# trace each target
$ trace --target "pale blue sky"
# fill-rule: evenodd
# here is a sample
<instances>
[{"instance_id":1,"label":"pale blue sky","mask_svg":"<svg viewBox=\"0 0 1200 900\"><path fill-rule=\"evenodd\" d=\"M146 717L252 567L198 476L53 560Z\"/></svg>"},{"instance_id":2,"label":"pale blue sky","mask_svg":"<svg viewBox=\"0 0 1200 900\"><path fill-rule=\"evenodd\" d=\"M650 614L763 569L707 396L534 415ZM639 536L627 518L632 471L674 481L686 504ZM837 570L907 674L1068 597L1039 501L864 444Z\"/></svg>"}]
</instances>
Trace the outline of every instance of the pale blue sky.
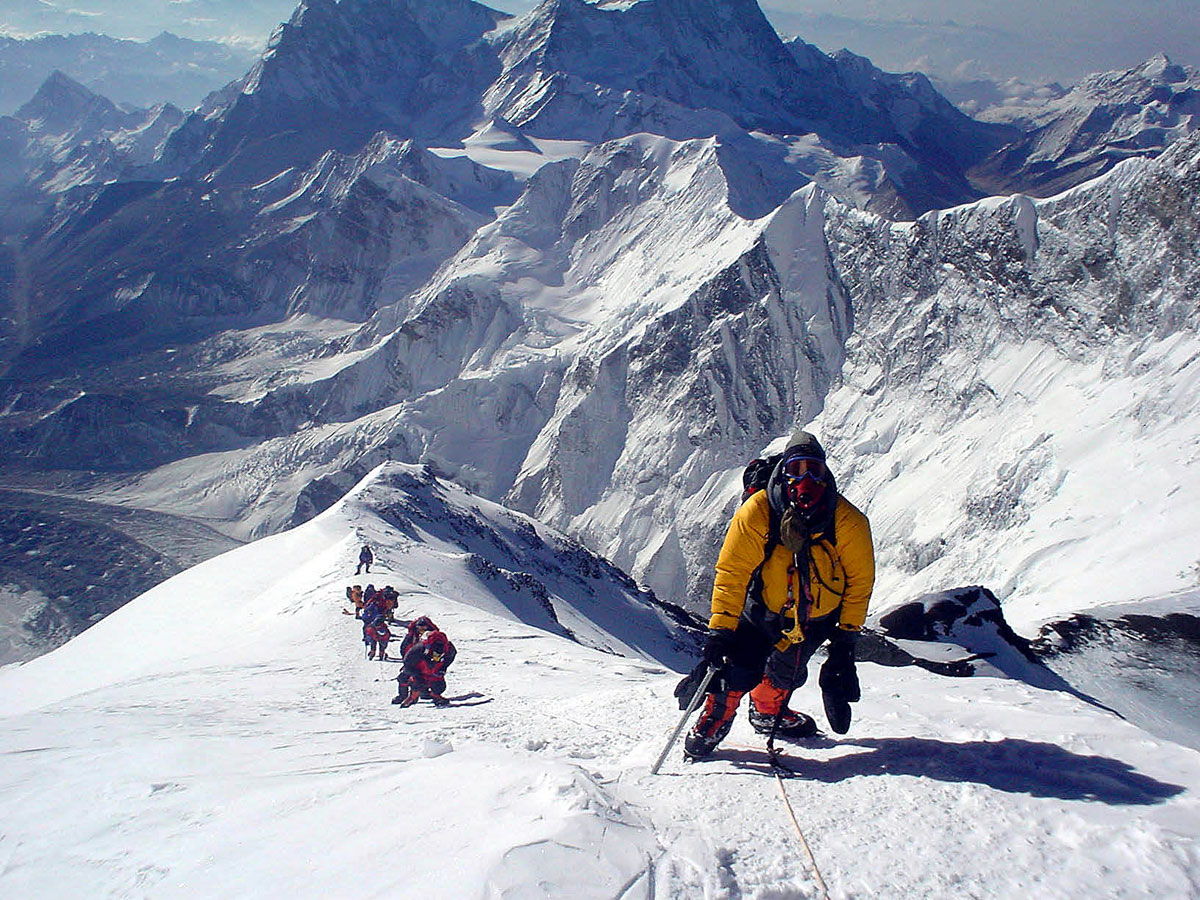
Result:
<instances>
[{"instance_id":1,"label":"pale blue sky","mask_svg":"<svg viewBox=\"0 0 1200 900\"><path fill-rule=\"evenodd\" d=\"M845 46L892 72L917 68L945 76L957 68L964 73L1039 80L1052 77L1069 84L1088 72L1132 67L1160 50L1185 65L1200 66L1200 0L978 0L760 0L767 16L782 34L797 35L829 52ZM146 39L165 29L188 37L263 42L273 26L290 15L296 0L0 0L0 33L26 35L40 31L63 32L97 31L119 37ZM533 7L533 0L497 0L490 5L516 14Z\"/></svg>"}]
</instances>

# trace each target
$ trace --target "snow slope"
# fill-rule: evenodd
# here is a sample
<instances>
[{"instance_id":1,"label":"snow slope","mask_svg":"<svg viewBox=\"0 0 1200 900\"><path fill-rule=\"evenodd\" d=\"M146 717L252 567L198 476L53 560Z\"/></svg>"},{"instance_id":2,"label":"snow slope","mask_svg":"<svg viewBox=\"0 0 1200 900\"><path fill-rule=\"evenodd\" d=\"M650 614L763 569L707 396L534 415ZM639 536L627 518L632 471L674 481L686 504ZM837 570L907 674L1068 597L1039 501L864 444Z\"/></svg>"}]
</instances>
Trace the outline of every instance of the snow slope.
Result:
<instances>
[{"instance_id":1,"label":"snow slope","mask_svg":"<svg viewBox=\"0 0 1200 900\"><path fill-rule=\"evenodd\" d=\"M798 898L822 895L755 736L741 719L715 761L685 766L676 749L657 777L647 771L679 713L670 694L677 677L657 660L685 661L667 618L634 598L617 578L595 570L594 588L608 581L627 621L592 626L572 572L588 571L575 557L527 555L526 563L559 561L559 575L540 575L583 643L531 624L536 613L486 579L470 578L463 545L503 555L540 546L516 524L523 520L402 466L385 466L320 518L196 566L129 604L51 655L0 671L0 895L15 897L359 897ZM1074 697L998 677L942 678L922 670L861 665L864 694L848 737L818 736L790 752L800 776L782 784L831 897L1192 897L1200 887L1200 755L1148 734ZM491 702L441 710L423 703L405 711L389 704L396 665L364 660L357 622L340 612L360 540L377 547L376 584L392 583L401 591L400 615L430 614L459 646L448 693L483 691ZM436 535L420 507L440 498L442 508L488 528ZM809 685L798 694L801 709L819 703ZM594 648L599 642L627 649L624 657Z\"/></svg>"},{"instance_id":2,"label":"snow slope","mask_svg":"<svg viewBox=\"0 0 1200 900\"><path fill-rule=\"evenodd\" d=\"M1100 179L1050 200L997 199L932 215L909 227L877 230L879 256L845 254L842 274L855 303L855 334L847 346L847 364L812 428L832 447L850 496L870 498L866 509L881 546L882 597L942 589L967 574L996 591L1014 628L1031 636L1042 623L1082 608L1186 594L1196 587L1195 533L1200 502L1193 401L1200 372L1192 253L1173 265L1174 228L1194 235L1193 187L1200 172L1200 145L1194 137L1173 147L1159 162L1128 161ZM849 245L864 223L852 215L833 224L830 243ZM1021 281L1022 290L997 289Z\"/></svg>"}]
</instances>

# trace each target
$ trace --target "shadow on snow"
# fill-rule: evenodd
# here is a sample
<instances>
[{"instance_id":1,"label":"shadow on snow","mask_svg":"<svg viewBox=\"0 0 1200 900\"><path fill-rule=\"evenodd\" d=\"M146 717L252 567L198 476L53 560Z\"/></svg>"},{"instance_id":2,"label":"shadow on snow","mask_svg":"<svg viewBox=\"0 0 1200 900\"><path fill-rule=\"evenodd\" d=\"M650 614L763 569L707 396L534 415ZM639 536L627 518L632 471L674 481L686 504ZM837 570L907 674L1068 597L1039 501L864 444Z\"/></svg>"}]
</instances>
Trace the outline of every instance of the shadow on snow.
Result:
<instances>
[{"instance_id":1,"label":"shadow on snow","mask_svg":"<svg viewBox=\"0 0 1200 900\"><path fill-rule=\"evenodd\" d=\"M1185 791L1182 786L1166 783L1140 773L1125 762L1105 757L1076 754L1053 744L1009 738L1000 740L959 743L911 737L831 741L824 738L806 742L799 748L781 745L781 761L798 777L813 781L833 783L860 776L901 775L929 778L951 783L974 782L999 790L1039 797L1102 802L1112 805L1146 805L1162 802ZM720 748L712 758L731 762L735 767L771 772L764 749ZM806 746L815 748L854 747L860 750L831 759L819 760L795 755Z\"/></svg>"}]
</instances>

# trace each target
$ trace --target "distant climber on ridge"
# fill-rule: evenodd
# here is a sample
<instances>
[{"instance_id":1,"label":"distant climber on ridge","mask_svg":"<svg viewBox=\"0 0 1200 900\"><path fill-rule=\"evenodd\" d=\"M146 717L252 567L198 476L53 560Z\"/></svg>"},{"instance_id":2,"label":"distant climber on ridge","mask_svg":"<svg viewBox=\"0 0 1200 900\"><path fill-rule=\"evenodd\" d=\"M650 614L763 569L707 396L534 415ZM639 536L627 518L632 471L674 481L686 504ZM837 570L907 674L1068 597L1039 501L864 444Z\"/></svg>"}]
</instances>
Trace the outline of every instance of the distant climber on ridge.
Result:
<instances>
[{"instance_id":1,"label":"distant climber on ridge","mask_svg":"<svg viewBox=\"0 0 1200 900\"><path fill-rule=\"evenodd\" d=\"M787 707L792 692L807 680L807 664L817 649L828 641L828 656L819 677L829 727L841 735L849 729L850 703L861 699L855 665L855 644L866 617L876 570L868 518L841 495L827 464L825 451L814 436L802 430L794 433L764 488L746 497L731 521L717 564L704 662L720 669L711 683L700 718L685 739L685 755L693 759L707 757L728 733L743 694L751 692L750 722L756 731L784 736L810 736L817 731L814 719Z\"/></svg>"},{"instance_id":2,"label":"distant climber on ridge","mask_svg":"<svg viewBox=\"0 0 1200 900\"><path fill-rule=\"evenodd\" d=\"M373 554L369 545L365 544L361 548L355 573L357 575L361 573L365 566L365 573L370 574L370 566L374 560Z\"/></svg>"}]
</instances>

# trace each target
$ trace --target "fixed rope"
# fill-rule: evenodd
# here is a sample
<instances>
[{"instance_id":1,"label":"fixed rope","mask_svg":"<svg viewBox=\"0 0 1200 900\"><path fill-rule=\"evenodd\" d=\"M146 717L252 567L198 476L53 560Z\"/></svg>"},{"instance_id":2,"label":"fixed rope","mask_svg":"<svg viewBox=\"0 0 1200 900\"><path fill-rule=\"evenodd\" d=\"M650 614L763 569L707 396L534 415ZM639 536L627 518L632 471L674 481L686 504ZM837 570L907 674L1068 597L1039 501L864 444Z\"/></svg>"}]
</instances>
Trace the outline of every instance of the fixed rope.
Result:
<instances>
[{"instance_id":1,"label":"fixed rope","mask_svg":"<svg viewBox=\"0 0 1200 900\"><path fill-rule=\"evenodd\" d=\"M829 900L829 892L810 847L805 837L786 792L781 774L776 770L775 775L780 794L804 850L807 856L813 873L824 900Z\"/></svg>"}]
</instances>

